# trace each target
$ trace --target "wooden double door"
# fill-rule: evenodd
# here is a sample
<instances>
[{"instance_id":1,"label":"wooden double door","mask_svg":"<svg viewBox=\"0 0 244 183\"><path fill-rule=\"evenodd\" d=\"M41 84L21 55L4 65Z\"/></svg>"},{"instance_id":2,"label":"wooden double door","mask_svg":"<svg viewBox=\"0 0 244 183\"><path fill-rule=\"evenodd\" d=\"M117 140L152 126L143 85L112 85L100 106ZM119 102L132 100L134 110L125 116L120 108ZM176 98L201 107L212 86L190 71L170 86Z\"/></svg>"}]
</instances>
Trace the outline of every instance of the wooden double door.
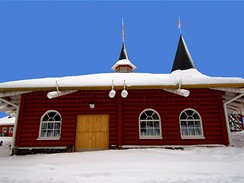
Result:
<instances>
[{"instance_id":1,"label":"wooden double door","mask_svg":"<svg viewBox=\"0 0 244 183\"><path fill-rule=\"evenodd\" d=\"M76 138L75 151L84 151L95 150L108 149L109 145L109 115L78 115L77 119L76 134Z\"/></svg>"}]
</instances>

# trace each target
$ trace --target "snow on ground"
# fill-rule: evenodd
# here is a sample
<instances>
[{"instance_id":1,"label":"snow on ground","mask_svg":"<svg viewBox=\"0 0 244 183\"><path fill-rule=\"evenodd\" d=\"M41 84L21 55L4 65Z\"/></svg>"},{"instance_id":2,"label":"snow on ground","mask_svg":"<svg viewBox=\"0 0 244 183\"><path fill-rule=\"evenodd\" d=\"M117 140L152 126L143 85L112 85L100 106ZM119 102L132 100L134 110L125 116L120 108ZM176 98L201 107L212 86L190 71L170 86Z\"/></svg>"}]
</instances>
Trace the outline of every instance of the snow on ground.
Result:
<instances>
[{"instance_id":1,"label":"snow on ground","mask_svg":"<svg viewBox=\"0 0 244 183\"><path fill-rule=\"evenodd\" d=\"M3 157L7 157L6 156L8 157L10 155L11 151L10 152L10 147L12 143L12 137L0 137L0 142L2 141L3 143L1 147L0 145L0 160L2 156ZM0 175L1 177L1 173L0 171ZM0 170L1 172L1 168Z\"/></svg>"},{"instance_id":2,"label":"snow on ground","mask_svg":"<svg viewBox=\"0 0 244 183\"><path fill-rule=\"evenodd\" d=\"M8 145L12 140L1 137L4 142L3 146L0 146L0 175L0 183L90 183L148 183L158 183L162 182L173 183L217 183L221 182L226 183L244 183L244 131L233 134L234 142L238 144L238 147L213 147L209 148L203 147L190 147L183 150L173 150L156 148L152 149L115 150L88 152L72 153L50 154L44 154L20 156L6 156Z\"/></svg>"},{"instance_id":3,"label":"snow on ground","mask_svg":"<svg viewBox=\"0 0 244 183\"><path fill-rule=\"evenodd\" d=\"M243 131L234 133L232 133L233 142L236 148L237 147L244 147L244 129Z\"/></svg>"}]
</instances>

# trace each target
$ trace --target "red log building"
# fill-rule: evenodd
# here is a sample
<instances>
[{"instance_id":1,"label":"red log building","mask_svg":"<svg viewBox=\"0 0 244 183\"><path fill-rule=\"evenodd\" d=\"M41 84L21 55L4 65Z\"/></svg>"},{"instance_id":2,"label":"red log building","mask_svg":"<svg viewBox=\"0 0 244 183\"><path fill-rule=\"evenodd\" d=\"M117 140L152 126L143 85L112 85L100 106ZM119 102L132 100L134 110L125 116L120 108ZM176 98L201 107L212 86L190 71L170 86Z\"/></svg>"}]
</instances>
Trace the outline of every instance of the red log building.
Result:
<instances>
[{"instance_id":1,"label":"red log building","mask_svg":"<svg viewBox=\"0 0 244 183\"><path fill-rule=\"evenodd\" d=\"M5 136L9 137L13 136L14 126L14 124L15 118L3 117L5 118L0 118L0 136Z\"/></svg>"},{"instance_id":2,"label":"red log building","mask_svg":"<svg viewBox=\"0 0 244 183\"><path fill-rule=\"evenodd\" d=\"M129 61L124 42L123 44L118 62L112 68L116 73L87 75L61 78L39 79L0 83L0 93L1 106L11 115L16 115L16 125L13 146L13 153L20 154L42 152L77 151L100 149L137 147L182 147L190 145L232 145L231 136L226 118L229 109L227 105L241 98L244 94L244 78L217 78L205 76L197 71L181 34L171 74L155 74L131 73L137 68ZM236 94L225 101L224 97L227 92Z\"/></svg>"}]
</instances>

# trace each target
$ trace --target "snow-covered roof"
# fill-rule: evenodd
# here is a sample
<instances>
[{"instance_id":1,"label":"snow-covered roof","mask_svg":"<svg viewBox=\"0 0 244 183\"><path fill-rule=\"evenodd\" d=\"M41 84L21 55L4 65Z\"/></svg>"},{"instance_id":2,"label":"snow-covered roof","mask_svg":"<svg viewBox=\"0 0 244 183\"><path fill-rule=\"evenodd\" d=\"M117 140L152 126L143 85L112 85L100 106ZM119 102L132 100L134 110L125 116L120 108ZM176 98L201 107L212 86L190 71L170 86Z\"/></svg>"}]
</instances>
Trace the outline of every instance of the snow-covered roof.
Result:
<instances>
[{"instance_id":1,"label":"snow-covered roof","mask_svg":"<svg viewBox=\"0 0 244 183\"><path fill-rule=\"evenodd\" d=\"M196 85L207 88L215 86L218 87L224 87L224 85L232 86L244 87L244 79L236 77L213 77L207 76L201 73L195 69L189 69L187 70L177 70L169 74L161 74L139 73L108 73L94 74L75 76L60 77L54 78L31 79L27 80L23 80L0 83L0 92L11 91L18 90L18 89L27 91L30 90L38 90L58 88L61 89L73 89L96 88L102 88L106 89L111 87L113 82L114 86L124 86L124 80L127 87L132 88L140 88L141 86L150 88L152 86L160 88L175 88L179 86L179 84L187 88L196 88L195 84Z\"/></svg>"},{"instance_id":2,"label":"snow-covered roof","mask_svg":"<svg viewBox=\"0 0 244 183\"><path fill-rule=\"evenodd\" d=\"M190 86L197 85L216 85L216 87L226 84L227 86L228 84L231 85L240 84L240 87L244 87L244 78L234 77L213 77L205 75L201 73L196 69L189 69L185 70L179 70L173 71L170 75L171 80L172 80L175 82L181 80L183 86L184 85L192 85Z\"/></svg>"},{"instance_id":3,"label":"snow-covered roof","mask_svg":"<svg viewBox=\"0 0 244 183\"><path fill-rule=\"evenodd\" d=\"M14 125L15 121L15 117L9 118L7 115L6 117L0 118L0 126L5 125Z\"/></svg>"}]
</instances>

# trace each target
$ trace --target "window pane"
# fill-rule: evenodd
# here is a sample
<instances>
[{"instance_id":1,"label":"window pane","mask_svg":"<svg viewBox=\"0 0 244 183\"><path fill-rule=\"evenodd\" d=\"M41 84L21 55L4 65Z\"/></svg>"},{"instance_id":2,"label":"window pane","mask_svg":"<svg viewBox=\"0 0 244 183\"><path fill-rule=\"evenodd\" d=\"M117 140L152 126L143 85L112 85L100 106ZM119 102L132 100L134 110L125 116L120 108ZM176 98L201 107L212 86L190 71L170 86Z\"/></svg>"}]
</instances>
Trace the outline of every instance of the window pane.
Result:
<instances>
[{"instance_id":1,"label":"window pane","mask_svg":"<svg viewBox=\"0 0 244 183\"><path fill-rule=\"evenodd\" d=\"M47 137L47 130L42 130L41 133L41 137Z\"/></svg>"},{"instance_id":2,"label":"window pane","mask_svg":"<svg viewBox=\"0 0 244 183\"><path fill-rule=\"evenodd\" d=\"M200 122L201 121L195 121L195 127L201 127Z\"/></svg>"},{"instance_id":3,"label":"window pane","mask_svg":"<svg viewBox=\"0 0 244 183\"><path fill-rule=\"evenodd\" d=\"M186 110L185 112L188 116L192 116L193 115L193 111L191 110Z\"/></svg>"},{"instance_id":4,"label":"window pane","mask_svg":"<svg viewBox=\"0 0 244 183\"><path fill-rule=\"evenodd\" d=\"M48 129L53 129L53 123L48 123Z\"/></svg>"},{"instance_id":5,"label":"window pane","mask_svg":"<svg viewBox=\"0 0 244 183\"><path fill-rule=\"evenodd\" d=\"M142 114L140 118L141 120L145 120L147 117L145 113L146 112L142 113Z\"/></svg>"},{"instance_id":6,"label":"window pane","mask_svg":"<svg viewBox=\"0 0 244 183\"><path fill-rule=\"evenodd\" d=\"M148 129L147 131L149 136L153 136L154 134L154 130L152 129Z\"/></svg>"},{"instance_id":7,"label":"window pane","mask_svg":"<svg viewBox=\"0 0 244 183\"><path fill-rule=\"evenodd\" d=\"M201 128L197 128L196 131L196 135L202 135L202 133Z\"/></svg>"},{"instance_id":8,"label":"window pane","mask_svg":"<svg viewBox=\"0 0 244 183\"><path fill-rule=\"evenodd\" d=\"M153 119L159 119L159 117L154 111L152 118L153 116Z\"/></svg>"},{"instance_id":9,"label":"window pane","mask_svg":"<svg viewBox=\"0 0 244 183\"><path fill-rule=\"evenodd\" d=\"M61 121L61 119L60 115L57 114L55 117L55 121Z\"/></svg>"},{"instance_id":10,"label":"window pane","mask_svg":"<svg viewBox=\"0 0 244 183\"><path fill-rule=\"evenodd\" d=\"M50 118L54 118L57 113L55 112L49 112L48 114Z\"/></svg>"},{"instance_id":11,"label":"window pane","mask_svg":"<svg viewBox=\"0 0 244 183\"><path fill-rule=\"evenodd\" d=\"M181 121L181 127L186 127L187 125L186 121Z\"/></svg>"},{"instance_id":12,"label":"window pane","mask_svg":"<svg viewBox=\"0 0 244 183\"><path fill-rule=\"evenodd\" d=\"M194 119L200 119L197 113L194 113L193 115Z\"/></svg>"},{"instance_id":13,"label":"window pane","mask_svg":"<svg viewBox=\"0 0 244 183\"><path fill-rule=\"evenodd\" d=\"M187 116L185 112L184 111L181 115L180 119L187 119Z\"/></svg>"},{"instance_id":14,"label":"window pane","mask_svg":"<svg viewBox=\"0 0 244 183\"><path fill-rule=\"evenodd\" d=\"M153 111L149 110L144 112L148 115L146 116L152 116L153 115Z\"/></svg>"},{"instance_id":15,"label":"window pane","mask_svg":"<svg viewBox=\"0 0 244 183\"><path fill-rule=\"evenodd\" d=\"M146 123L147 122L143 121L141 123L141 128L146 128Z\"/></svg>"},{"instance_id":16,"label":"window pane","mask_svg":"<svg viewBox=\"0 0 244 183\"><path fill-rule=\"evenodd\" d=\"M188 127L194 127L194 125L193 121L188 121Z\"/></svg>"},{"instance_id":17,"label":"window pane","mask_svg":"<svg viewBox=\"0 0 244 183\"><path fill-rule=\"evenodd\" d=\"M42 127L40 128L45 129L47 128L47 123L42 123Z\"/></svg>"},{"instance_id":18,"label":"window pane","mask_svg":"<svg viewBox=\"0 0 244 183\"><path fill-rule=\"evenodd\" d=\"M48 115L45 115L42 120L43 121L48 121L49 118Z\"/></svg>"},{"instance_id":19,"label":"window pane","mask_svg":"<svg viewBox=\"0 0 244 183\"><path fill-rule=\"evenodd\" d=\"M184 135L188 135L187 129L186 128L182 128L181 130L181 134Z\"/></svg>"},{"instance_id":20,"label":"window pane","mask_svg":"<svg viewBox=\"0 0 244 183\"><path fill-rule=\"evenodd\" d=\"M158 136L160 135L160 129L155 129L155 135Z\"/></svg>"},{"instance_id":21,"label":"window pane","mask_svg":"<svg viewBox=\"0 0 244 183\"><path fill-rule=\"evenodd\" d=\"M54 130L54 137L59 137L60 135L60 130Z\"/></svg>"},{"instance_id":22,"label":"window pane","mask_svg":"<svg viewBox=\"0 0 244 183\"><path fill-rule=\"evenodd\" d=\"M54 128L55 129L60 129L60 123L55 123Z\"/></svg>"},{"instance_id":23,"label":"window pane","mask_svg":"<svg viewBox=\"0 0 244 183\"><path fill-rule=\"evenodd\" d=\"M154 126L155 128L159 128L159 121L154 121Z\"/></svg>"},{"instance_id":24,"label":"window pane","mask_svg":"<svg viewBox=\"0 0 244 183\"><path fill-rule=\"evenodd\" d=\"M141 129L141 136L146 136L146 129Z\"/></svg>"},{"instance_id":25,"label":"window pane","mask_svg":"<svg viewBox=\"0 0 244 183\"><path fill-rule=\"evenodd\" d=\"M189 127L188 130L189 135L195 135L195 132L193 127Z\"/></svg>"},{"instance_id":26,"label":"window pane","mask_svg":"<svg viewBox=\"0 0 244 183\"><path fill-rule=\"evenodd\" d=\"M53 130L48 130L47 133L47 137L53 137Z\"/></svg>"},{"instance_id":27,"label":"window pane","mask_svg":"<svg viewBox=\"0 0 244 183\"><path fill-rule=\"evenodd\" d=\"M153 123L154 122L151 121L147 122L147 128L153 128Z\"/></svg>"}]
</instances>

